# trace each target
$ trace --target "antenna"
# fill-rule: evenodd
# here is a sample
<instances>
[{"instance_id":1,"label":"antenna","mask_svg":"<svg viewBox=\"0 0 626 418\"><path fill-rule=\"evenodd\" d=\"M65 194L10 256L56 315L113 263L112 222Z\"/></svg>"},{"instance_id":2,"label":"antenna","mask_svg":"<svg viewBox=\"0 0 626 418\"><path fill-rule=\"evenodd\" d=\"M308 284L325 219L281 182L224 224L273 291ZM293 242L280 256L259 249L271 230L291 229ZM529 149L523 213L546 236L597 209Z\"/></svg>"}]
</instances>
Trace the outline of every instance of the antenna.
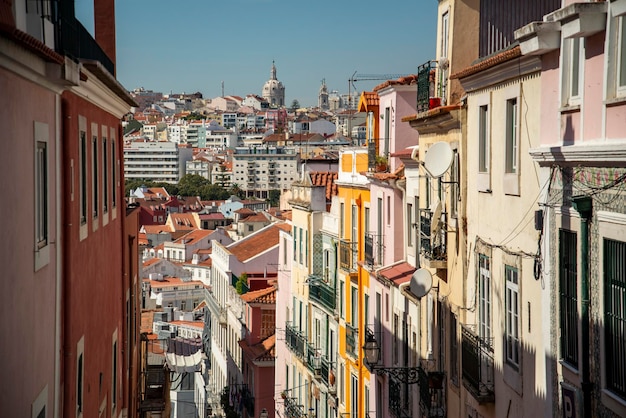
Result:
<instances>
[{"instance_id":1,"label":"antenna","mask_svg":"<svg viewBox=\"0 0 626 418\"><path fill-rule=\"evenodd\" d=\"M426 151L424 167L431 178L439 178L445 174L451 166L453 159L453 153L452 149L448 143L442 141L434 144Z\"/></svg>"},{"instance_id":2,"label":"antenna","mask_svg":"<svg viewBox=\"0 0 626 418\"><path fill-rule=\"evenodd\" d=\"M432 287L433 279L431 274L428 270L424 268L420 268L414 272L411 278L409 288L411 292L419 299L423 298L423 297L429 293Z\"/></svg>"}]
</instances>

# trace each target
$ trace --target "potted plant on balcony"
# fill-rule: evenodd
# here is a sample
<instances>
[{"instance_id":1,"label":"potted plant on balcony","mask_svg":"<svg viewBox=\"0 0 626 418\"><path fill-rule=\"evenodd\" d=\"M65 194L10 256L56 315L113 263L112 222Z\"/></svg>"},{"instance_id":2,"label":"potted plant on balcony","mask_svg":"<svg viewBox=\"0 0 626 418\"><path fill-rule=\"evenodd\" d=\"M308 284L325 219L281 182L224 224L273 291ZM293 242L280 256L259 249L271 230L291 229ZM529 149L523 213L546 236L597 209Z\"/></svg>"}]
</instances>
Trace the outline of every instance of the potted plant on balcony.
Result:
<instances>
[{"instance_id":1,"label":"potted plant on balcony","mask_svg":"<svg viewBox=\"0 0 626 418\"><path fill-rule=\"evenodd\" d=\"M282 399L286 399L288 396L288 394L286 390L283 390L281 393L281 397Z\"/></svg>"},{"instance_id":2,"label":"potted plant on balcony","mask_svg":"<svg viewBox=\"0 0 626 418\"><path fill-rule=\"evenodd\" d=\"M375 158L375 163L376 171L379 172L383 172L387 171L388 166L388 162L387 158L383 155L377 155Z\"/></svg>"}]
</instances>

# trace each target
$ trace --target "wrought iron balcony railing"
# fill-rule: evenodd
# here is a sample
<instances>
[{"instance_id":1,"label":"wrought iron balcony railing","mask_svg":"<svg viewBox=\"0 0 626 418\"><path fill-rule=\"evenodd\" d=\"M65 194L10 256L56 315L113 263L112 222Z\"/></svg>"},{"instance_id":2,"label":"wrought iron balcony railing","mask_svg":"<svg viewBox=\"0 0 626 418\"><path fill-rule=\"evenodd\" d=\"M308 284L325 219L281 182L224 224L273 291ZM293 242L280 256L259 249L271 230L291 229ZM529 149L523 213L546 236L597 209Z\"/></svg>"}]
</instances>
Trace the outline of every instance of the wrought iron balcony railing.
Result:
<instances>
[{"instance_id":1,"label":"wrought iron balcony railing","mask_svg":"<svg viewBox=\"0 0 626 418\"><path fill-rule=\"evenodd\" d=\"M286 324L286 342L289 349L298 357L303 361L307 360L306 359L306 353L307 339L301 331L289 324Z\"/></svg>"},{"instance_id":2,"label":"wrought iron balcony railing","mask_svg":"<svg viewBox=\"0 0 626 418\"><path fill-rule=\"evenodd\" d=\"M357 267L357 242L353 242L345 240L341 240L339 249L340 255L340 265L341 269L350 273L356 271Z\"/></svg>"},{"instance_id":3,"label":"wrought iron balcony railing","mask_svg":"<svg viewBox=\"0 0 626 418\"><path fill-rule=\"evenodd\" d=\"M383 235L376 234L370 233L366 233L365 236L364 246L365 258L365 263L370 267L378 266L382 265L384 253L384 245L383 243L384 239Z\"/></svg>"},{"instance_id":4,"label":"wrought iron balcony railing","mask_svg":"<svg viewBox=\"0 0 626 418\"><path fill-rule=\"evenodd\" d=\"M346 323L346 349L348 353L354 357L358 357L358 329L353 327Z\"/></svg>"},{"instance_id":5,"label":"wrought iron balcony railing","mask_svg":"<svg viewBox=\"0 0 626 418\"><path fill-rule=\"evenodd\" d=\"M483 340L472 332L467 326L462 326L462 377L464 386L480 404L495 402L494 381L494 365L492 345L488 342Z\"/></svg>"},{"instance_id":6,"label":"wrought iron balcony railing","mask_svg":"<svg viewBox=\"0 0 626 418\"><path fill-rule=\"evenodd\" d=\"M422 255L428 260L436 260L445 261L447 258L447 252L446 248L447 242L447 235L444 224L442 227L441 219L433 219L433 212L429 209L420 209L420 250Z\"/></svg>"},{"instance_id":7,"label":"wrought iron balcony railing","mask_svg":"<svg viewBox=\"0 0 626 418\"><path fill-rule=\"evenodd\" d=\"M59 43L57 51L72 58L98 61L111 75L115 75L115 66L113 62L105 53L93 37L88 31L75 17L64 12L59 15L59 22L56 23L58 34Z\"/></svg>"},{"instance_id":8,"label":"wrought iron balcony railing","mask_svg":"<svg viewBox=\"0 0 626 418\"><path fill-rule=\"evenodd\" d=\"M392 377L389 381L389 409L392 415L397 418L410 418L412 415L409 409L408 400L406 396L408 392L407 388L407 384L403 384Z\"/></svg>"},{"instance_id":9,"label":"wrought iron balcony railing","mask_svg":"<svg viewBox=\"0 0 626 418\"><path fill-rule=\"evenodd\" d=\"M325 281L320 277L313 275L309 275L309 298L318 303L330 311L330 313L334 313L336 306L336 293L335 288Z\"/></svg>"},{"instance_id":10,"label":"wrought iron balcony railing","mask_svg":"<svg viewBox=\"0 0 626 418\"><path fill-rule=\"evenodd\" d=\"M303 418L307 416L304 410L304 406L299 404L297 399L288 396L284 398L284 412L286 418Z\"/></svg>"},{"instance_id":11,"label":"wrought iron balcony railing","mask_svg":"<svg viewBox=\"0 0 626 418\"><path fill-rule=\"evenodd\" d=\"M447 75L443 64L433 60L426 62L418 67L417 86L417 112L421 113L440 106L445 102L447 79Z\"/></svg>"}]
</instances>

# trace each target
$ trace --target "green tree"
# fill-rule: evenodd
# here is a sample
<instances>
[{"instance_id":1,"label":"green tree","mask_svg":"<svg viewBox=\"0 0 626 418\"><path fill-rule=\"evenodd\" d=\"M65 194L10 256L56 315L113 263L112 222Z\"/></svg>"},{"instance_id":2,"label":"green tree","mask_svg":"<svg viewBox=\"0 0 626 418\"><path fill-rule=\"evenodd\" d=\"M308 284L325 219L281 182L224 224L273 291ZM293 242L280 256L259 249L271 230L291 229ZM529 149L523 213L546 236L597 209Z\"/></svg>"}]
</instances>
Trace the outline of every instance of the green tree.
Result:
<instances>
[{"instance_id":1,"label":"green tree","mask_svg":"<svg viewBox=\"0 0 626 418\"><path fill-rule=\"evenodd\" d=\"M239 295L241 295L247 292L248 288L248 279L247 281L248 276L247 273L242 273L240 277L238 279L235 286L236 290Z\"/></svg>"},{"instance_id":2,"label":"green tree","mask_svg":"<svg viewBox=\"0 0 626 418\"><path fill-rule=\"evenodd\" d=\"M279 206L280 199L281 193L279 190L270 190L268 193L268 198L267 200L270 206L274 207Z\"/></svg>"},{"instance_id":3,"label":"green tree","mask_svg":"<svg viewBox=\"0 0 626 418\"><path fill-rule=\"evenodd\" d=\"M188 174L183 176L178 183L178 195L185 196L199 196L203 188L204 187L210 184L209 180L199 175L195 174Z\"/></svg>"},{"instance_id":4,"label":"green tree","mask_svg":"<svg viewBox=\"0 0 626 418\"><path fill-rule=\"evenodd\" d=\"M292 111L295 111L300 108L300 105L298 100L296 99L294 99L291 104L291 107Z\"/></svg>"}]
</instances>

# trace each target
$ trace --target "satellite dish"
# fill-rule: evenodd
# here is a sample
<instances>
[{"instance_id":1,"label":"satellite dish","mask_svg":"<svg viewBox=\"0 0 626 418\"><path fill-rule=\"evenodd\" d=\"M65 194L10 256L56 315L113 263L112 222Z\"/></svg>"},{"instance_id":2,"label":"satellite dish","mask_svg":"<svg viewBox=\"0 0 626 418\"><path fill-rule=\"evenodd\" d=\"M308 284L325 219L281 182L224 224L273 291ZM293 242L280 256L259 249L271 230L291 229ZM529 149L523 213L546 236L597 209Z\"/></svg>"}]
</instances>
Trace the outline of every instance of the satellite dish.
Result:
<instances>
[{"instance_id":1,"label":"satellite dish","mask_svg":"<svg viewBox=\"0 0 626 418\"><path fill-rule=\"evenodd\" d=\"M411 292L418 298L422 298L429 293L432 287L433 278L430 272L426 269L420 268L413 273L410 283L409 288Z\"/></svg>"},{"instance_id":2,"label":"satellite dish","mask_svg":"<svg viewBox=\"0 0 626 418\"><path fill-rule=\"evenodd\" d=\"M434 178L440 178L450 167L453 160L453 150L447 142L437 142L428 149L425 156L424 166L429 175Z\"/></svg>"},{"instance_id":3,"label":"satellite dish","mask_svg":"<svg viewBox=\"0 0 626 418\"><path fill-rule=\"evenodd\" d=\"M441 201L437 198L431 205L431 211L432 215L431 222L431 239L434 239L439 231L440 227L440 223L442 212L442 208Z\"/></svg>"}]
</instances>

